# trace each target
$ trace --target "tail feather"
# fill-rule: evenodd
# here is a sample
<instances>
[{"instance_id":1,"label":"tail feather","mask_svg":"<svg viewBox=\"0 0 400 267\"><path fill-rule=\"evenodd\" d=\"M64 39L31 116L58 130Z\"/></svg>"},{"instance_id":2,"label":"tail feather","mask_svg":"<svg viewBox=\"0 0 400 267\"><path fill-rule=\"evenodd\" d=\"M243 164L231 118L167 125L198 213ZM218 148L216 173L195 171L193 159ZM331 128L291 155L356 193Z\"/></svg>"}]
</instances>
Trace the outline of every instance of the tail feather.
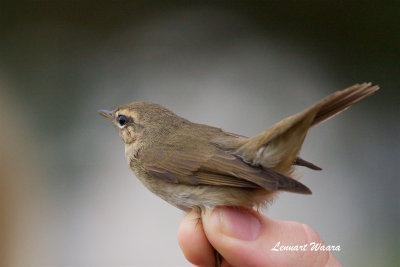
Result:
<instances>
[{"instance_id":1,"label":"tail feather","mask_svg":"<svg viewBox=\"0 0 400 267\"><path fill-rule=\"evenodd\" d=\"M330 95L319 102L315 106L310 109L312 109L318 106L319 110L314 119L311 126L313 126L330 118L342 112L352 105L358 102L364 98L370 95L379 89L378 85L371 86L371 83L364 83L360 84L356 84L346 89L337 92Z\"/></svg>"},{"instance_id":2,"label":"tail feather","mask_svg":"<svg viewBox=\"0 0 400 267\"><path fill-rule=\"evenodd\" d=\"M300 160L295 161L300 150L309 128L338 114L357 102L370 95L380 88L376 85L372 86L370 82L361 84L356 84L346 89L333 93L305 110L292 116L286 118L275 124L263 132L246 140L247 141L234 152L246 161L254 165L260 165L266 168L271 168L284 174L290 175L293 163L316 169L320 168Z\"/></svg>"},{"instance_id":3,"label":"tail feather","mask_svg":"<svg viewBox=\"0 0 400 267\"><path fill-rule=\"evenodd\" d=\"M309 168L313 170L322 170L322 168L314 164L303 159L299 157L297 157L294 163L294 165L303 166Z\"/></svg>"}]
</instances>

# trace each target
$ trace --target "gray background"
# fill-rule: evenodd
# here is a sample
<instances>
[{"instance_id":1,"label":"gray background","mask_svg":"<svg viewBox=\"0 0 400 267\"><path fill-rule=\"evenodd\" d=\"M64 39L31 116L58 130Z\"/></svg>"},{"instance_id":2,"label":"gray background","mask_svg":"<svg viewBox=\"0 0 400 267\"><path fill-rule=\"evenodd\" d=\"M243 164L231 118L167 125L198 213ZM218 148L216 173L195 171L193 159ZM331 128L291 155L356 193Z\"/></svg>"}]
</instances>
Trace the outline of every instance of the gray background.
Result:
<instances>
[{"instance_id":1,"label":"gray background","mask_svg":"<svg viewBox=\"0 0 400 267\"><path fill-rule=\"evenodd\" d=\"M146 100L162 104L192 121L218 126L228 131L246 135L256 134L284 117L299 111L328 94L358 82L371 81L381 85L381 91L333 119L311 130L300 155L325 169L321 173L301 169L302 181L312 189L314 195L308 196L283 193L265 214L275 218L299 221L311 225L328 244L340 245L342 250L334 254L346 266L393 266L399 264L400 226L399 170L400 52L400 5L383 1L349 2L345 5L325 1L215 2L146 2L58 1L20 2L3 1L0 5L0 143L1 147L0 182L0 232L4 237L0 243L0 253L4 263L19 265L91 266L95 265L164 266L187 266L176 240L176 230L184 214L150 193L142 186L127 167L122 144L113 127L95 112L101 108L111 108L133 100Z\"/></svg>"}]
</instances>

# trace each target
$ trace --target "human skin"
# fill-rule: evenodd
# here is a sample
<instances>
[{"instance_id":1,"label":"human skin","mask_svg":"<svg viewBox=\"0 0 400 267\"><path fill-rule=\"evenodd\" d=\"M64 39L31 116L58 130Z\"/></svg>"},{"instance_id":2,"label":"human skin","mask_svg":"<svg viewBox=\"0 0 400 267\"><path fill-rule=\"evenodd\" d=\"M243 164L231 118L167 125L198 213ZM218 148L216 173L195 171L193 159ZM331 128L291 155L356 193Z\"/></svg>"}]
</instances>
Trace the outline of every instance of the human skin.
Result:
<instances>
[{"instance_id":1,"label":"human skin","mask_svg":"<svg viewBox=\"0 0 400 267\"><path fill-rule=\"evenodd\" d=\"M230 208L223 208L215 209L202 215L201 222L196 212L190 212L183 220L178 229L178 241L187 260L196 266L214 266L214 248L223 256L222 267L231 266L320 266L342 266L330 251L311 251L309 244L314 242L324 244L318 234L310 227L299 222L275 220L260 214L250 209ZM295 251L279 251L278 241L282 245L301 245L308 244L303 250Z\"/></svg>"}]
</instances>

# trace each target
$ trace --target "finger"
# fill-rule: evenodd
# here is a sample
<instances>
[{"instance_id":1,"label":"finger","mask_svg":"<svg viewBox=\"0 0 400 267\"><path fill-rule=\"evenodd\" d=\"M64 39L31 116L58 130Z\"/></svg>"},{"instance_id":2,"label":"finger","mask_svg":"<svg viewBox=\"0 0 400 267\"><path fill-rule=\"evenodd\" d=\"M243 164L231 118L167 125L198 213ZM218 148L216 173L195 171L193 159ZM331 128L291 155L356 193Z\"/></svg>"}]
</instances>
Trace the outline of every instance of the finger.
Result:
<instances>
[{"instance_id":1,"label":"finger","mask_svg":"<svg viewBox=\"0 0 400 267\"><path fill-rule=\"evenodd\" d=\"M197 266L214 266L214 251L206 237L202 227L202 223L198 214L192 211L185 216L178 229L178 241L181 248L187 260L193 264Z\"/></svg>"},{"instance_id":2,"label":"finger","mask_svg":"<svg viewBox=\"0 0 400 267\"><path fill-rule=\"evenodd\" d=\"M325 266L330 258L335 259L326 251L310 251L310 242L323 243L316 232L307 226L296 222L278 221L262 216L255 211L235 208L219 208L210 213L203 215L203 226L207 237L210 242L229 263L234 266L293 266L294 264L298 266ZM281 251L279 247L282 246L298 246L298 250ZM303 249L299 246L304 246Z\"/></svg>"}]
</instances>

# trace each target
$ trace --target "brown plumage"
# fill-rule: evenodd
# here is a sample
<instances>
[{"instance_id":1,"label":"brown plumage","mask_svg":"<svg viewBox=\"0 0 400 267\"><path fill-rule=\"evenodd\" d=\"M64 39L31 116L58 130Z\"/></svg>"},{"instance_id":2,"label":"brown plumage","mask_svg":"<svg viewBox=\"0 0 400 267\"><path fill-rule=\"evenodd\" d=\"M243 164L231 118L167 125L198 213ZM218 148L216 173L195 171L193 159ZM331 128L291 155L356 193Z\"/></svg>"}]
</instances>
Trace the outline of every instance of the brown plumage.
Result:
<instances>
[{"instance_id":1,"label":"brown plumage","mask_svg":"<svg viewBox=\"0 0 400 267\"><path fill-rule=\"evenodd\" d=\"M103 115L110 119L118 129L125 144L125 154L131 168L144 185L151 191L170 203L184 210L195 209L199 211L221 205L253 207L265 204L279 191L285 191L308 194L312 193L306 186L291 177L294 165L305 166L315 170L321 169L309 162L298 157L300 150L309 128L341 112L350 106L378 90L378 86L367 83L354 85L344 90L333 93L309 108L277 123L263 132L250 138L225 132L219 128L193 123L176 115L160 105L144 102L134 102L111 111L99 111Z\"/></svg>"}]
</instances>

